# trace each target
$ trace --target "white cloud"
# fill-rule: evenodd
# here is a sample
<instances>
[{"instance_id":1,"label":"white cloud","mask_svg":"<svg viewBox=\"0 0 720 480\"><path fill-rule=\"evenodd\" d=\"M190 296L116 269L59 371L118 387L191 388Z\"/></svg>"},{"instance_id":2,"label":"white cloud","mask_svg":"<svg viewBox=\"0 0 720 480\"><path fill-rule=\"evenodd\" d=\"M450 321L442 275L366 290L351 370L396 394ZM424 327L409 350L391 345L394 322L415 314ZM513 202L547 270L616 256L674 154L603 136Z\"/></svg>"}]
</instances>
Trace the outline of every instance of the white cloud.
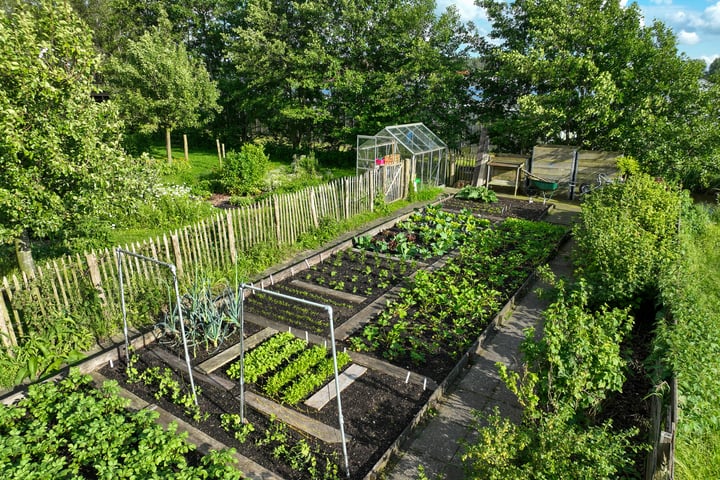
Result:
<instances>
[{"instance_id":1,"label":"white cloud","mask_svg":"<svg viewBox=\"0 0 720 480\"><path fill-rule=\"evenodd\" d=\"M720 55L712 55L710 56L701 56L700 59L704 60L708 66L712 63L715 59L720 57Z\"/></svg>"},{"instance_id":2,"label":"white cloud","mask_svg":"<svg viewBox=\"0 0 720 480\"><path fill-rule=\"evenodd\" d=\"M705 9L703 13L703 17L706 22L708 26L710 31L720 32L720 0L718 3Z\"/></svg>"},{"instance_id":3,"label":"white cloud","mask_svg":"<svg viewBox=\"0 0 720 480\"><path fill-rule=\"evenodd\" d=\"M688 32L682 29L677 35L678 41L680 44L687 45L694 45L700 42L700 36L695 32Z\"/></svg>"},{"instance_id":4,"label":"white cloud","mask_svg":"<svg viewBox=\"0 0 720 480\"><path fill-rule=\"evenodd\" d=\"M651 0L651 3L659 5L670 5L672 4L672 0Z\"/></svg>"},{"instance_id":5,"label":"white cloud","mask_svg":"<svg viewBox=\"0 0 720 480\"><path fill-rule=\"evenodd\" d=\"M464 22L472 21L476 23L487 20L484 9L481 8L474 4L474 0L437 0L437 9L440 11L444 11L447 6L454 4L460 16L461 21Z\"/></svg>"},{"instance_id":6,"label":"white cloud","mask_svg":"<svg viewBox=\"0 0 720 480\"><path fill-rule=\"evenodd\" d=\"M683 9L673 9L667 12L667 16L671 23L679 27L686 27L711 33L720 33L720 0L715 5L711 5L701 12Z\"/></svg>"}]
</instances>

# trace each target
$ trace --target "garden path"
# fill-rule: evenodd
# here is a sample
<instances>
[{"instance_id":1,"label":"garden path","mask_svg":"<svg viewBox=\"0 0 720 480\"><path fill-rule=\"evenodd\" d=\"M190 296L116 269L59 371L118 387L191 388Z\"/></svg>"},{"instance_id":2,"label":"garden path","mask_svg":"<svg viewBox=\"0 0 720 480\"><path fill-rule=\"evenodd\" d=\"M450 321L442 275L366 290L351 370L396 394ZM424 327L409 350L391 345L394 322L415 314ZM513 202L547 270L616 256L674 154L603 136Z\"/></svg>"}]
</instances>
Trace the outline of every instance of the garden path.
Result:
<instances>
[{"instance_id":1,"label":"garden path","mask_svg":"<svg viewBox=\"0 0 720 480\"><path fill-rule=\"evenodd\" d=\"M472 426L474 410L490 413L497 406L501 414L515 421L520 421L522 413L516 398L507 388L499 377L495 362L503 362L511 368L517 368L520 364L519 346L524 338L524 330L528 327L537 325L546 302L537 297L535 290L543 285L537 279L524 297L519 300L514 311L502 327L489 333L476 350L476 355L463 376L454 382L436 407L436 414L419 427L405 444L398 459L386 468L384 478L391 480L414 480L419 478L419 466L423 466L427 479L461 480L465 478L461 460L463 441L472 442L476 434ZM555 275L569 277L572 271L570 256L573 240L563 245L558 254L549 264ZM575 220L579 208L577 204L567 204L552 202L556 205L550 212L547 221L569 225Z\"/></svg>"}]
</instances>

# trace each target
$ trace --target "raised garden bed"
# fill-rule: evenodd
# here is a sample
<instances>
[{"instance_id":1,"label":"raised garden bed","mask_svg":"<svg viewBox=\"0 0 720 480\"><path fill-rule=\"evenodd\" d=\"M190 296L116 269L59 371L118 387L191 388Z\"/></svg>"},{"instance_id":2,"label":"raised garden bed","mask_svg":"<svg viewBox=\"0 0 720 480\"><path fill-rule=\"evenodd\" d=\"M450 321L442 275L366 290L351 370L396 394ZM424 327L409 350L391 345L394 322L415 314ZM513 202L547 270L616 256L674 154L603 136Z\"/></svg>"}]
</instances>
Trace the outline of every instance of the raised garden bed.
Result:
<instances>
[{"instance_id":1,"label":"raised garden bed","mask_svg":"<svg viewBox=\"0 0 720 480\"><path fill-rule=\"evenodd\" d=\"M451 197L443 202L443 209L448 211L459 212L463 210L468 210L474 214L497 221L507 218L518 218L530 220L540 220L546 215L551 205L538 201L531 202L519 199L502 197L498 199L498 202L488 203L475 200L460 199L455 197Z\"/></svg>"},{"instance_id":2,"label":"raised garden bed","mask_svg":"<svg viewBox=\"0 0 720 480\"><path fill-rule=\"evenodd\" d=\"M278 292L333 306L336 336L343 379L342 405L350 478L357 479L375 475L400 437L406 434L466 358L472 345L505 304L558 242L565 230L543 223L513 220L497 225L463 215L454 217L431 208L428 220L418 215L398 228L415 232L428 250L437 253L426 261L398 253L363 252L350 248L325 257L316 265L292 266L282 280L265 279L257 283ZM248 358L274 338L281 346L272 351L288 350L279 361L263 361L268 370L248 376L242 395L235 366L240 352L237 333L230 332L222 344L192 358L194 381L199 390L197 407L189 396L185 362L177 341L160 341L135 351L131 366L119 361L99 371L148 403L157 405L214 439L211 443L236 448L249 478L345 478L345 470L338 418L338 404L328 383L328 350L317 354L311 352L329 348L325 310L271 301L268 294L252 294L246 303L244 343ZM322 381L311 380L314 387L293 398L288 392L311 375L323 375ZM382 271L389 271L387 285L380 286ZM432 245L433 237L445 242L442 249ZM344 283L329 287L329 279ZM289 348L292 339L286 332L299 339ZM244 412L247 423L241 422L240 412ZM289 380L274 380L286 374ZM298 368L298 373L281 373ZM269 387L277 381L280 388Z\"/></svg>"}]
</instances>

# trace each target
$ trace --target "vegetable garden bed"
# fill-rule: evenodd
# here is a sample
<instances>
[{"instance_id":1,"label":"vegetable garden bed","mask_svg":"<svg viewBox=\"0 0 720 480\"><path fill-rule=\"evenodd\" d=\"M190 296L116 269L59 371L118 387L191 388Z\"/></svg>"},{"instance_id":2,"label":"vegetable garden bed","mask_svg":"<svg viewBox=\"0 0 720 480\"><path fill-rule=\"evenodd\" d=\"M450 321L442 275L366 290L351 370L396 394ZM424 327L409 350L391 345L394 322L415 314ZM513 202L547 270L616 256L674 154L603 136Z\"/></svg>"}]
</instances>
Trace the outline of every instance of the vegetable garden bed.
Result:
<instances>
[{"instance_id":1,"label":"vegetable garden bed","mask_svg":"<svg viewBox=\"0 0 720 480\"><path fill-rule=\"evenodd\" d=\"M395 236L389 237L386 228L377 236L357 241L357 248L341 250L279 282L269 281L268 289L331 306L336 313L336 333L342 389L341 397L350 478L357 479L375 476L400 436L405 435L449 380L449 375L506 302L527 279L537 265L547 259L565 232L563 228L540 222L511 219L495 225L465 212L456 215L434 207L415 214L391 229ZM229 329L223 346L194 350L194 381L199 390L197 406L193 402L178 341L159 341L134 352L130 366L119 362L102 369L99 374L118 381L121 386L151 404L159 406L228 447L236 448L245 465L260 465L256 470L244 472L249 476L280 478L342 478L346 476L338 418L339 406L333 395L326 312L259 292L248 296L245 314L245 390L240 391L238 380L239 337ZM399 233L404 246L395 241Z\"/></svg>"}]
</instances>

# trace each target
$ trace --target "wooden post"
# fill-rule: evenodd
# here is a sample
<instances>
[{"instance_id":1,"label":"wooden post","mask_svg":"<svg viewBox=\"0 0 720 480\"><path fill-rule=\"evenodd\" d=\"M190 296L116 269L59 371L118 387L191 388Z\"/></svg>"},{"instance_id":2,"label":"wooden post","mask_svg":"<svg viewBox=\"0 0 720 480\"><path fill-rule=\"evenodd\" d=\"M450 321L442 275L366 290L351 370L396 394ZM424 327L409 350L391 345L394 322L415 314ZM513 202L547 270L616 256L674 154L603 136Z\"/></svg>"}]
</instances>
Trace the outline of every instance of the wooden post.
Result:
<instances>
[{"instance_id":1,"label":"wooden post","mask_svg":"<svg viewBox=\"0 0 720 480\"><path fill-rule=\"evenodd\" d=\"M317 228L319 227L319 222L316 201L316 191L315 187L311 187L310 192L310 209L314 227Z\"/></svg>"},{"instance_id":2,"label":"wooden post","mask_svg":"<svg viewBox=\"0 0 720 480\"><path fill-rule=\"evenodd\" d=\"M100 298L103 305L107 305L107 300L104 293L102 286L102 280L98 266L96 254L90 253L85 255L87 264L89 271L90 276L93 286L98 292Z\"/></svg>"},{"instance_id":3,"label":"wooden post","mask_svg":"<svg viewBox=\"0 0 720 480\"><path fill-rule=\"evenodd\" d=\"M171 137L171 132L170 128L166 128L165 130L166 136L166 145L168 164L172 164L173 162L172 156Z\"/></svg>"},{"instance_id":4,"label":"wooden post","mask_svg":"<svg viewBox=\"0 0 720 480\"><path fill-rule=\"evenodd\" d=\"M178 276L182 276L183 268L183 263L181 250L177 233L173 233L170 238L172 246L174 258L174 263L176 267Z\"/></svg>"},{"instance_id":5,"label":"wooden post","mask_svg":"<svg viewBox=\"0 0 720 480\"><path fill-rule=\"evenodd\" d=\"M233 223L232 214L230 210L227 210L226 215L227 224L228 238L230 253L233 264L237 262L238 257L235 237Z\"/></svg>"},{"instance_id":6,"label":"wooden post","mask_svg":"<svg viewBox=\"0 0 720 480\"><path fill-rule=\"evenodd\" d=\"M448 184L451 188L452 187L454 186L456 182L455 178L456 174L456 157L457 156L453 155L450 160L449 169L449 175Z\"/></svg>"},{"instance_id":7,"label":"wooden post","mask_svg":"<svg viewBox=\"0 0 720 480\"><path fill-rule=\"evenodd\" d=\"M481 130L475 167L471 184L476 187L483 186L488 187L487 182L482 179L486 179L488 166L487 165L489 158L489 145L490 141L486 127L482 125Z\"/></svg>"},{"instance_id":8,"label":"wooden post","mask_svg":"<svg viewBox=\"0 0 720 480\"><path fill-rule=\"evenodd\" d=\"M222 157L223 159L226 158L225 145L223 142L221 145Z\"/></svg>"},{"instance_id":9,"label":"wooden post","mask_svg":"<svg viewBox=\"0 0 720 480\"><path fill-rule=\"evenodd\" d=\"M219 161L219 166L222 167L222 155L220 143L219 139L216 139L217 152Z\"/></svg>"},{"instance_id":10,"label":"wooden post","mask_svg":"<svg viewBox=\"0 0 720 480\"><path fill-rule=\"evenodd\" d=\"M183 134L184 152L185 162L189 164L189 153L187 135L185 134Z\"/></svg>"}]
</instances>

